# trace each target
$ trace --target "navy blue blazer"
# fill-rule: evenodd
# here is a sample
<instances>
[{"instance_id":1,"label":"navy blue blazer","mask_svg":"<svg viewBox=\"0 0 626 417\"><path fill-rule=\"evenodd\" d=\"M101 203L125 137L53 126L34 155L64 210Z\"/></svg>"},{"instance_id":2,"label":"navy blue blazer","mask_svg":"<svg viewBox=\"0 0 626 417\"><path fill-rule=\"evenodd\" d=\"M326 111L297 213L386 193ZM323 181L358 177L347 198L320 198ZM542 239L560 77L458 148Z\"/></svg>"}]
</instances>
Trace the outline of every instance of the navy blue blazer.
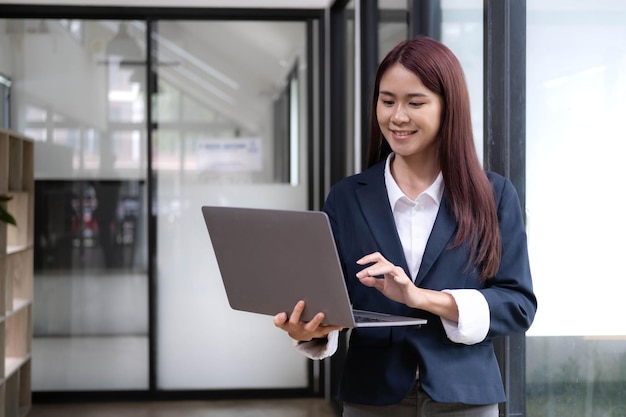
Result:
<instances>
[{"instance_id":1,"label":"navy blue blazer","mask_svg":"<svg viewBox=\"0 0 626 417\"><path fill-rule=\"evenodd\" d=\"M532 286L525 229L517 193L509 180L494 173L487 173L494 190L503 248L500 268L494 278L481 283L477 268L467 267L468 249L465 245L450 250L457 226L449 205L445 192L415 282L419 287L436 290L469 288L479 290L487 300L490 310L490 327L487 338L483 342L473 345L457 344L448 339L439 317L388 299L377 290L361 284L355 276L362 267L355 263L362 256L378 251L391 262L408 270L385 187L384 161L359 174L345 178L332 187L323 209L329 217L345 275L347 286L354 308L427 318L429 323L419 328L408 327L359 328L352 329L339 392L339 398L347 402L375 405L385 405L400 402L413 386L418 366L421 387L435 401L474 404L490 404L505 401L505 394L492 342L495 336L526 332L533 321L537 305Z\"/></svg>"}]
</instances>

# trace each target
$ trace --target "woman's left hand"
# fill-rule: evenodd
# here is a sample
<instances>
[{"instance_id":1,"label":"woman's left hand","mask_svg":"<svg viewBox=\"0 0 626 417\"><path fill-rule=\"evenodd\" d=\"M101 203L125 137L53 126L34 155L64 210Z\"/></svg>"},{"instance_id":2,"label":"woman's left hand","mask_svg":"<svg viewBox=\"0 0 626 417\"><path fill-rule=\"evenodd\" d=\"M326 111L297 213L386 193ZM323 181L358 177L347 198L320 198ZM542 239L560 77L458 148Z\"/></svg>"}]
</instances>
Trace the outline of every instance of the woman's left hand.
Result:
<instances>
[{"instance_id":1,"label":"woman's left hand","mask_svg":"<svg viewBox=\"0 0 626 417\"><path fill-rule=\"evenodd\" d=\"M385 258L378 252L376 252L365 256L357 260L357 264L362 265L371 264L356 274L357 278L366 286L373 287L377 289L387 297L392 300L405 304L410 307L416 308L418 305L418 296L419 290L401 267L394 265ZM375 278L382 275L384 278Z\"/></svg>"},{"instance_id":2,"label":"woman's left hand","mask_svg":"<svg viewBox=\"0 0 626 417\"><path fill-rule=\"evenodd\" d=\"M459 316L458 306L453 296L446 292L421 288L415 285L402 268L394 265L376 251L356 261L358 265L372 264L355 274L364 285L377 289L390 299L404 304L410 307L425 310L448 320L458 322ZM384 278L375 278L382 275Z\"/></svg>"}]
</instances>

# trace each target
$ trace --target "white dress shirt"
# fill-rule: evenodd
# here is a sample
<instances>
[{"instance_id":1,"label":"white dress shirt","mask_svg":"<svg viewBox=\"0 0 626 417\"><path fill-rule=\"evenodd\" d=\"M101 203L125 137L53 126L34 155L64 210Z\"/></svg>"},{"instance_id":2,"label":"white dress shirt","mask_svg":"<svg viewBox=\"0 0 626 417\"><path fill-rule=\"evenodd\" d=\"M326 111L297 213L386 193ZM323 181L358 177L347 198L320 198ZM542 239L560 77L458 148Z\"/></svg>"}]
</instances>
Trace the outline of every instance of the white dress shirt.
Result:
<instances>
[{"instance_id":1,"label":"white dress shirt","mask_svg":"<svg viewBox=\"0 0 626 417\"><path fill-rule=\"evenodd\" d=\"M385 183L396 226L402 245L409 270L407 273L414 281L419 270L428 239L433 228L444 190L443 178L441 172L432 184L414 200L409 199L402 191L391 174L390 164L395 154L391 153L386 161L385 172ZM471 345L481 342L487 335L490 323L490 315L488 303L484 297L479 291L472 289L449 289L443 291L453 295L459 311L458 323L441 318L447 337L453 342ZM321 359L334 354L337 348L338 332L330 332L327 343L320 343L316 341L300 343L294 340L294 346L309 358L314 359Z\"/></svg>"}]
</instances>

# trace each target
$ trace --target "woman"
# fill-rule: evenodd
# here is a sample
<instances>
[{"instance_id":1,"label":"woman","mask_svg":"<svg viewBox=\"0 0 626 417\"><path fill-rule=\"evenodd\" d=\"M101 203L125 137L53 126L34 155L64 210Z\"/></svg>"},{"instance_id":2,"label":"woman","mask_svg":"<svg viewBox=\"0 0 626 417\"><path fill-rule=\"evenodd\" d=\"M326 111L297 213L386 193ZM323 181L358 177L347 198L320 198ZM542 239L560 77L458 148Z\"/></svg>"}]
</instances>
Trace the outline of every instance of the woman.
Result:
<instances>
[{"instance_id":1,"label":"woman","mask_svg":"<svg viewBox=\"0 0 626 417\"><path fill-rule=\"evenodd\" d=\"M510 181L496 174L483 171L475 151L471 125L469 96L460 64L449 48L425 36L401 42L385 57L378 68L372 102L368 156L369 168L361 173L344 179L333 186L323 208L329 217L354 308L427 318L429 323L419 328L405 327L361 328L352 330L339 394L344 403L344 416L498 416L498 403L506 400L492 342L494 337L527 331L533 320L537 305L532 286L524 224L517 195ZM338 327L321 325L323 312L307 323L299 321L305 303L299 302L289 317L285 312L274 316L274 324L287 332L310 358L322 358L335 353Z\"/></svg>"}]
</instances>

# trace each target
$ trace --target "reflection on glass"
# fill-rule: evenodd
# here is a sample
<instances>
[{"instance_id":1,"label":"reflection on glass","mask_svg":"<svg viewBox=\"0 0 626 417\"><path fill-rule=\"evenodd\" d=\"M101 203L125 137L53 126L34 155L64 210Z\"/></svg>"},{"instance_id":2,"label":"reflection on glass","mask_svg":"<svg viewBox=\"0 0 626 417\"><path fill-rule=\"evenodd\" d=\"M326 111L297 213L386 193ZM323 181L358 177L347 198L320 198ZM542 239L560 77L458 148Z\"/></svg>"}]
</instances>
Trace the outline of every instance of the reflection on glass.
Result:
<instances>
[{"instance_id":1,"label":"reflection on glass","mask_svg":"<svg viewBox=\"0 0 626 417\"><path fill-rule=\"evenodd\" d=\"M159 21L155 36L158 61L169 63L157 67L158 94L155 100L157 129L154 130L153 165L157 179L158 210L157 311L158 384L160 389L219 389L303 387L307 385L305 360L273 333L264 317L236 312L229 307L200 210L201 205L246 206L306 209L307 174L307 127L306 112L308 71L316 64L307 62L306 24L302 22L228 21ZM255 350L263 353L263 361L248 352L250 338L255 339ZM220 321L206 320L197 321L202 317L220 317Z\"/></svg>"},{"instance_id":2,"label":"reflection on glass","mask_svg":"<svg viewBox=\"0 0 626 417\"><path fill-rule=\"evenodd\" d=\"M408 38L408 25L406 20L398 22L388 21L379 23L379 52L378 50L379 61L394 47L400 42Z\"/></svg>"},{"instance_id":3,"label":"reflection on glass","mask_svg":"<svg viewBox=\"0 0 626 417\"><path fill-rule=\"evenodd\" d=\"M36 183L37 206L41 214L36 217L35 258L36 269L42 271L65 271L73 269L98 272L106 270L128 269L142 271L147 269L142 257L136 259L135 252L144 250L137 236L138 231L144 228L142 215L145 198L145 187L142 181L73 181L47 180Z\"/></svg>"},{"instance_id":4,"label":"reflection on glass","mask_svg":"<svg viewBox=\"0 0 626 417\"><path fill-rule=\"evenodd\" d=\"M33 20L1 19L3 49L14 68L29 69L9 74L19 88L12 91L16 106L12 111L12 128L35 138L35 253L32 387L34 391L111 390L148 389L148 292L147 267L145 115L145 23L96 20Z\"/></svg>"},{"instance_id":5,"label":"reflection on glass","mask_svg":"<svg viewBox=\"0 0 626 417\"><path fill-rule=\"evenodd\" d=\"M146 70L145 53L136 38L131 35L131 23L121 22L118 26L116 34L108 43L105 50L105 59L107 63L108 81L108 121L113 122L123 122L140 123L143 119L145 111L145 100L143 94L145 90L145 74ZM135 31L139 29L132 27Z\"/></svg>"},{"instance_id":6,"label":"reflection on glass","mask_svg":"<svg viewBox=\"0 0 626 417\"><path fill-rule=\"evenodd\" d=\"M47 119L47 112L46 110L33 105L27 105L24 110L24 117L27 122L45 122Z\"/></svg>"},{"instance_id":7,"label":"reflection on glass","mask_svg":"<svg viewBox=\"0 0 626 417\"><path fill-rule=\"evenodd\" d=\"M300 92L304 85L298 78L297 60L305 44L297 24L284 23L287 38L279 43L295 43L291 46L276 45L288 53L284 59L267 58L260 56L262 50L254 46L238 45L227 51L223 45L214 62L212 56L193 44L184 46L172 41L168 35L172 25L163 25L156 37L160 62L169 63L158 67L158 92L154 114L160 129L154 133L155 141L154 166L166 170L179 168L188 173L198 172L204 182L227 181L235 183L283 183L298 184L301 168L299 164L300 152L299 142L302 130L299 120L302 116ZM229 31L258 29L260 34L268 31L260 22L213 22L209 24L188 22L189 28L182 34L202 31L207 39L221 29ZM246 73L253 68L235 66L245 54L257 58L253 75Z\"/></svg>"},{"instance_id":8,"label":"reflection on glass","mask_svg":"<svg viewBox=\"0 0 626 417\"><path fill-rule=\"evenodd\" d=\"M484 76L483 69L483 0L465 0L461 2L450 0L442 0L442 28L441 32L442 40L454 53L461 63L467 82L472 113L472 124L476 149L479 156L483 156L483 80Z\"/></svg>"}]
</instances>

